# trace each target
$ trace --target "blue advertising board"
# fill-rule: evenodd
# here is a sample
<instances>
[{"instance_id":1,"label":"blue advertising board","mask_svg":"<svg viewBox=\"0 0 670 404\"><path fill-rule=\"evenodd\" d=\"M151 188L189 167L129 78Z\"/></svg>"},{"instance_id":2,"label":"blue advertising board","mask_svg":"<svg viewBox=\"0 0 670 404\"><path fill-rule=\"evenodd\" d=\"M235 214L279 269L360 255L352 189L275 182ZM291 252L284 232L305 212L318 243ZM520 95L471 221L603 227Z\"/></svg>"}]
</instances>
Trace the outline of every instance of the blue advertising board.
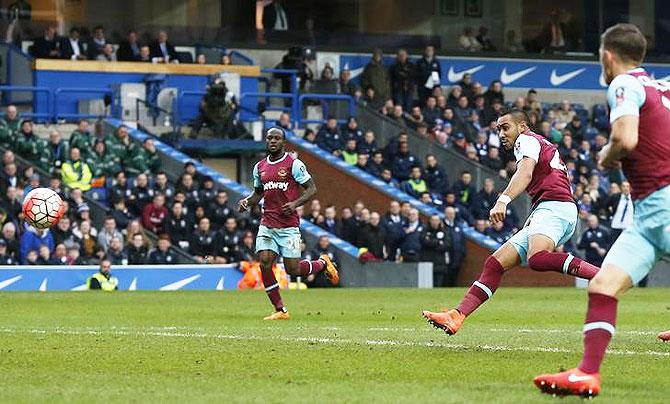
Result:
<instances>
[{"instance_id":1,"label":"blue advertising board","mask_svg":"<svg viewBox=\"0 0 670 404\"><path fill-rule=\"evenodd\" d=\"M119 290L160 290L164 291L183 290L214 290L237 289L237 285L243 276L235 263L226 265L131 265L112 268L112 274L119 279ZM87 278L99 270L97 266L0 266L0 291L74 291L87 289Z\"/></svg>"},{"instance_id":2,"label":"blue advertising board","mask_svg":"<svg viewBox=\"0 0 670 404\"><path fill-rule=\"evenodd\" d=\"M465 73L469 73L473 75L474 80L481 82L486 88L491 81L500 80L504 86L514 88L602 90L607 87L601 76L601 69L598 62L520 59L452 57L438 57L442 70L441 85L451 85L460 81ZM359 78L365 66L370 60L370 54L340 54L339 59L339 69L349 68L352 78ZM647 64L643 67L658 80L670 80L670 65L664 64ZM395 56L384 56L384 64L388 66L394 63Z\"/></svg>"}]
</instances>

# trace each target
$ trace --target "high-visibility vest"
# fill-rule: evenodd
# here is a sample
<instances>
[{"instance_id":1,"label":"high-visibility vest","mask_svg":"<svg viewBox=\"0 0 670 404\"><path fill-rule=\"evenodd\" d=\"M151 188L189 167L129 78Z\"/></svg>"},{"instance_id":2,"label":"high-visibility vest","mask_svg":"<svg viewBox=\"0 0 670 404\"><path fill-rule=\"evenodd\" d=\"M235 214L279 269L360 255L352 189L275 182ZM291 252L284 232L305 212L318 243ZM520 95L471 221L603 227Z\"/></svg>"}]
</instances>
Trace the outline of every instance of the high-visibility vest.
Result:
<instances>
[{"instance_id":1,"label":"high-visibility vest","mask_svg":"<svg viewBox=\"0 0 670 404\"><path fill-rule=\"evenodd\" d=\"M418 194L429 191L426 182L422 179L417 182L417 181L413 179L409 179L408 182L411 188Z\"/></svg>"},{"instance_id":2,"label":"high-visibility vest","mask_svg":"<svg viewBox=\"0 0 670 404\"><path fill-rule=\"evenodd\" d=\"M93 275L87 279L87 286L90 291L91 287L91 283L92 279L96 279L100 284L101 290L106 291L115 291L118 287L118 278L112 276L108 279L100 272L98 272Z\"/></svg>"}]
</instances>

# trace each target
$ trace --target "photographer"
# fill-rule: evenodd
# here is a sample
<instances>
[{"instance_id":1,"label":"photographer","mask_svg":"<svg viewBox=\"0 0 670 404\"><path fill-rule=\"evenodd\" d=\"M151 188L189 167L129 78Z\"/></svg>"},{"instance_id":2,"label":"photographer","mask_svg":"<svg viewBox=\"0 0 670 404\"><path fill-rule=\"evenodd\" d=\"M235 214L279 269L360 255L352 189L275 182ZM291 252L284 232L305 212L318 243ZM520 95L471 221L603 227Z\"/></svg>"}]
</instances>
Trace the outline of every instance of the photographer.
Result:
<instances>
[{"instance_id":1,"label":"photographer","mask_svg":"<svg viewBox=\"0 0 670 404\"><path fill-rule=\"evenodd\" d=\"M202 128L203 124L210 128L216 137L227 138L236 138L245 133L244 129L237 120L236 117L238 106L234 96L227 88L224 80L218 78L214 82L208 89L200 104L200 113L193 124L193 130L197 133Z\"/></svg>"}]
</instances>

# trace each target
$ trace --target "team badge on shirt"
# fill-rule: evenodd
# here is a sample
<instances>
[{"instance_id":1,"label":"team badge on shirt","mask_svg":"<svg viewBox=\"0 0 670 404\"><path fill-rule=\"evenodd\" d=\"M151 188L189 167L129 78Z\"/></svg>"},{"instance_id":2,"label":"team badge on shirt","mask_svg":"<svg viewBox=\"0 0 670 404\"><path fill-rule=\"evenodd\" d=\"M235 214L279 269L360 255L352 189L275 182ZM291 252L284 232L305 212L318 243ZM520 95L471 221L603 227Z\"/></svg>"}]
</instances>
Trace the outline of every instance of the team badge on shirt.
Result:
<instances>
[{"instance_id":1,"label":"team badge on shirt","mask_svg":"<svg viewBox=\"0 0 670 404\"><path fill-rule=\"evenodd\" d=\"M286 177L288 174L287 170L284 168L280 168L278 171L278 176L282 178Z\"/></svg>"},{"instance_id":2,"label":"team badge on shirt","mask_svg":"<svg viewBox=\"0 0 670 404\"><path fill-rule=\"evenodd\" d=\"M616 104L617 106L621 104L624 100L624 91L625 93L624 87L620 87L615 90Z\"/></svg>"}]
</instances>

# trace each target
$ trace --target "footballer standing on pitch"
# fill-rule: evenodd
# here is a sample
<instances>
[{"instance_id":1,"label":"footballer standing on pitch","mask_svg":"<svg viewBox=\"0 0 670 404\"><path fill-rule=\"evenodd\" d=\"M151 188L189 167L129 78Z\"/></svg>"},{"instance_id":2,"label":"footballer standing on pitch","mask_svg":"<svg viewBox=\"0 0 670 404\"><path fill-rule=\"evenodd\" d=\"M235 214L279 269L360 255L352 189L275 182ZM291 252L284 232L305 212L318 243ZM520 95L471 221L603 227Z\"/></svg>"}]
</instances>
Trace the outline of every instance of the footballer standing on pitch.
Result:
<instances>
[{"instance_id":1,"label":"footballer standing on pitch","mask_svg":"<svg viewBox=\"0 0 670 404\"><path fill-rule=\"evenodd\" d=\"M284 149L286 134L282 128L272 127L266 131L266 145L267 157L256 163L253 169L254 193L239 201L238 206L240 212L246 211L264 199L263 212L256 240L256 251L259 255L262 277L266 292L275 309L274 313L264 318L266 320L286 320L290 318L288 311L281 298L278 284L272 268L278 256L282 256L285 269L291 276L306 276L324 271L333 285L339 283L339 275L337 269L328 256L324 254L314 261L300 260L301 235L299 229L300 219L295 209L308 201L316 192L316 186L302 161L290 155Z\"/></svg>"}]
</instances>

